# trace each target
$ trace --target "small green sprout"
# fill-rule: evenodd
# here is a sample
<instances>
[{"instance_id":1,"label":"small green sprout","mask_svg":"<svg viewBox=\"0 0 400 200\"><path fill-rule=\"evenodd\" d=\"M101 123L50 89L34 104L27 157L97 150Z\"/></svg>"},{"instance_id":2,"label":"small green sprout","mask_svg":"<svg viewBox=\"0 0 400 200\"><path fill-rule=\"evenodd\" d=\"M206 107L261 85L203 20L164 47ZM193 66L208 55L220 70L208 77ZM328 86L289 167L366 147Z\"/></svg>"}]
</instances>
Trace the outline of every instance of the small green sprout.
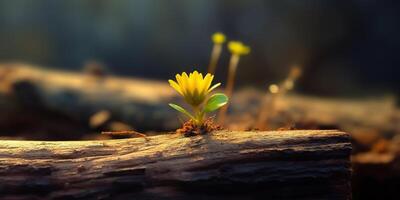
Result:
<instances>
[{"instance_id":1,"label":"small green sprout","mask_svg":"<svg viewBox=\"0 0 400 200\"><path fill-rule=\"evenodd\" d=\"M227 104L228 100L227 96L221 93L214 94L209 97L210 92L222 84L218 83L212 86L211 86L214 76L209 73L203 78L202 74L195 71L188 76L185 72L176 75L176 81L172 80L169 80L170 85L182 96L184 97L185 102L189 104L192 108L192 113L180 106L175 104L168 104L173 108L178 111L184 114L188 117L193 120L196 125L199 126L203 125L205 118L206 114L216 110L223 106Z\"/></svg>"}]
</instances>

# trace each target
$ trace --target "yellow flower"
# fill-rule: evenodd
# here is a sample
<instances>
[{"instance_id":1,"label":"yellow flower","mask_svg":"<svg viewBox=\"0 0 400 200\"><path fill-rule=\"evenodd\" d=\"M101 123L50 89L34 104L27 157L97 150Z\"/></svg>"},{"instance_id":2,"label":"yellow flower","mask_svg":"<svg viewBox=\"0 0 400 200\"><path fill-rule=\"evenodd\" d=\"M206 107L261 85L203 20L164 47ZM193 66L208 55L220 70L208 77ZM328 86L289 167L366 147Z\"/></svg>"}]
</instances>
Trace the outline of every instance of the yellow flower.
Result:
<instances>
[{"instance_id":1,"label":"yellow flower","mask_svg":"<svg viewBox=\"0 0 400 200\"><path fill-rule=\"evenodd\" d=\"M226 38L224 34L220 32L217 32L213 34L212 37L212 41L216 44L221 44L225 42Z\"/></svg>"},{"instance_id":2,"label":"yellow flower","mask_svg":"<svg viewBox=\"0 0 400 200\"><path fill-rule=\"evenodd\" d=\"M249 47L245 45L241 42L237 41L230 41L228 44L228 48L232 54L241 55L245 55L249 53L250 51L250 47Z\"/></svg>"},{"instance_id":3,"label":"yellow flower","mask_svg":"<svg viewBox=\"0 0 400 200\"><path fill-rule=\"evenodd\" d=\"M200 105L205 99L209 93L220 85L220 83L215 84L211 87L212 80L215 76L208 73L204 78L202 74L195 71L188 76L184 71L181 75L179 74L176 75L176 82L173 80L169 80L170 85L180 94L184 97L186 102L191 105L195 107Z\"/></svg>"}]
</instances>

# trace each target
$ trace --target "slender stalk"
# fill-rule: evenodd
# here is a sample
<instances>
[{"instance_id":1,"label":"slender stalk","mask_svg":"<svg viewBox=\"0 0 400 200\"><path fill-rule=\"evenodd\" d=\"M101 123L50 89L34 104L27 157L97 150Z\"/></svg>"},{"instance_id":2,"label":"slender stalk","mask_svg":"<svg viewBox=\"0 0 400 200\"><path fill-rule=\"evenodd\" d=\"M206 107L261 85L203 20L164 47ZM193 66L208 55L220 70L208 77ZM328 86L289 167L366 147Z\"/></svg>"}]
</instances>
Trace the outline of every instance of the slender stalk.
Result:
<instances>
[{"instance_id":1,"label":"slender stalk","mask_svg":"<svg viewBox=\"0 0 400 200\"><path fill-rule=\"evenodd\" d=\"M267 93L266 96L263 101L260 112L257 122L257 128L260 130L265 130L269 127L267 123L269 118L271 118L276 115L276 107L277 103L281 97L285 95L289 90L293 89L295 81L300 77L302 72L300 67L294 65L291 69L287 78L277 86L278 85L273 85L278 88L273 90L272 91L271 84L270 89L271 95L269 99Z\"/></svg>"},{"instance_id":2,"label":"slender stalk","mask_svg":"<svg viewBox=\"0 0 400 200\"><path fill-rule=\"evenodd\" d=\"M197 126L201 126L203 122L203 115L201 111L200 110L199 106L195 106L197 107L193 107L194 116L195 118L195 122Z\"/></svg>"},{"instance_id":3,"label":"slender stalk","mask_svg":"<svg viewBox=\"0 0 400 200\"><path fill-rule=\"evenodd\" d=\"M211 55L210 62L208 68L208 73L213 74L215 74L215 72L219 58L221 54L222 50L222 44L219 44L215 43L212 50Z\"/></svg>"},{"instance_id":4,"label":"slender stalk","mask_svg":"<svg viewBox=\"0 0 400 200\"><path fill-rule=\"evenodd\" d=\"M231 58L230 59L228 76L227 80L227 84L225 90L225 94L229 97L227 98L231 99L233 93L235 76L236 76L236 71L239 61L240 56L237 54L232 54ZM229 104L228 102L228 104L220 109L218 116L218 123L221 125L223 125L225 121L226 116Z\"/></svg>"}]
</instances>

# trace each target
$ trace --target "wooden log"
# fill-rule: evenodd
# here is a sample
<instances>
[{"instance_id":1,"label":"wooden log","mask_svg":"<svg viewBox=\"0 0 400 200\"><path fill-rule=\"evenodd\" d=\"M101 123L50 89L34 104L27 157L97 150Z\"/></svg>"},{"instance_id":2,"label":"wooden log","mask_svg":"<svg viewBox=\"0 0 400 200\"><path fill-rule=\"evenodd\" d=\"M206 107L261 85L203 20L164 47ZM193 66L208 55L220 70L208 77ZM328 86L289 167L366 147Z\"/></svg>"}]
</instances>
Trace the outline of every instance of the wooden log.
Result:
<instances>
[{"instance_id":1,"label":"wooden log","mask_svg":"<svg viewBox=\"0 0 400 200\"><path fill-rule=\"evenodd\" d=\"M9 111L8 119L15 113L31 115L34 113L39 113L39 119L51 113L53 115L47 118L54 118L54 115L67 117L76 122L89 124L89 118L99 111L108 111L113 120L117 121L121 121L131 125L140 130L170 130L179 126L176 113L168 106L168 102L176 102L178 98L172 88L165 83L158 81L147 80L138 78L129 78L110 76L112 75L99 77L93 74L52 70L21 64L0 64L0 101L4 101L0 105L0 110L5 111Z\"/></svg>"},{"instance_id":2,"label":"wooden log","mask_svg":"<svg viewBox=\"0 0 400 200\"><path fill-rule=\"evenodd\" d=\"M393 118L397 116L396 111L400 110L396 105L396 98L392 96L384 96L379 98L347 99L332 98L330 99L326 98L310 97L298 95L289 95L281 101L281 108L290 111L295 121L307 120L316 122L321 125L335 125L347 130L357 127L365 127L373 129L386 130L395 130L397 125L394 120L399 120Z\"/></svg>"},{"instance_id":3,"label":"wooden log","mask_svg":"<svg viewBox=\"0 0 400 200\"><path fill-rule=\"evenodd\" d=\"M9 120L17 118L22 115L29 116L39 113L41 115L31 118L44 118L48 121L61 116L71 118L68 124L77 123L88 125L89 119L96 113L103 111L109 112L111 121L119 121L132 126L139 130L170 130L178 128L180 124L175 111L168 107L169 102L181 103L181 99L173 89L169 87L167 82L155 81L131 77L127 78L115 76L106 76L98 77L91 74L51 70L22 64L0 64L0 108L6 117L0 119L0 124L10 124ZM354 128L362 127L387 131L399 130L400 111L396 106L396 99L392 97L352 100L346 99L333 99L313 97L298 95L286 95L281 97L273 109L278 113L270 123L272 129L278 128L289 123L314 123L318 125L329 127L336 127L353 132ZM251 129L256 127L254 123L260 111L261 101L265 95L263 91L245 89L235 93L231 101L231 111L230 116L231 120L227 127L233 126L233 129ZM57 113L56 117L53 115L46 117L46 113ZM108 130L103 126L100 130ZM20 115L15 117L16 113Z\"/></svg>"},{"instance_id":4,"label":"wooden log","mask_svg":"<svg viewBox=\"0 0 400 200\"><path fill-rule=\"evenodd\" d=\"M190 137L174 134L161 135L144 138L98 141L73 141L55 142L33 141L0 141L0 199L225 199L266 199L270 198L289 199L351 199L350 178L351 174L350 159L351 146L349 135L341 131L300 130L298 131L241 132L221 131L199 136Z\"/></svg>"},{"instance_id":5,"label":"wooden log","mask_svg":"<svg viewBox=\"0 0 400 200\"><path fill-rule=\"evenodd\" d=\"M353 134L354 130L362 128L369 130L375 130L389 132L396 132L400 133L400 120L399 109L396 105L396 98L392 96L375 97L354 99L338 98L328 98L308 96L297 94L288 94L278 98L275 103L274 108L267 112L270 114L275 111L275 115L271 117L271 121L269 121L271 128L278 128L286 124L300 125L300 128L304 128L309 129L309 127L322 129L331 128L337 128L348 131ZM260 112L260 104L258 102L264 94L257 90L250 89L238 91L232 99L232 113L252 114L254 120ZM248 127L254 127L255 123L251 120L247 120L245 115L232 115L235 117L233 125L246 121Z\"/></svg>"}]
</instances>

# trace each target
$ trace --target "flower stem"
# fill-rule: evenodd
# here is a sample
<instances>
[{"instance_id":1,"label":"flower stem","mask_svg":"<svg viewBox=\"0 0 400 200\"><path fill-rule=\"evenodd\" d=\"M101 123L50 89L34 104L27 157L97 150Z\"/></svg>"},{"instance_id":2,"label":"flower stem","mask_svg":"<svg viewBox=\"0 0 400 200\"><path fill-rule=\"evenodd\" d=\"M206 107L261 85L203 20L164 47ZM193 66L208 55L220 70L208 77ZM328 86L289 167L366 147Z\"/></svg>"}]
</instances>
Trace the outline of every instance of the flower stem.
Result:
<instances>
[{"instance_id":1,"label":"flower stem","mask_svg":"<svg viewBox=\"0 0 400 200\"><path fill-rule=\"evenodd\" d=\"M193 109L195 118L195 122L197 126L201 126L203 123L203 115L201 111L200 110L199 106L194 106Z\"/></svg>"},{"instance_id":2,"label":"flower stem","mask_svg":"<svg viewBox=\"0 0 400 200\"><path fill-rule=\"evenodd\" d=\"M222 51L222 45L220 44L214 44L211 54L210 62L208 68L208 73L213 74L214 74L217 66L218 61Z\"/></svg>"},{"instance_id":3,"label":"flower stem","mask_svg":"<svg viewBox=\"0 0 400 200\"><path fill-rule=\"evenodd\" d=\"M225 94L227 95L229 99L231 99L234 87L234 82L236 74L236 70L238 65L240 56L237 54L232 54L231 58L230 59L229 70L228 74L227 83L225 90ZM218 121L220 125L223 125L225 121L227 111L229 104L228 104L220 109L218 116Z\"/></svg>"},{"instance_id":4,"label":"flower stem","mask_svg":"<svg viewBox=\"0 0 400 200\"><path fill-rule=\"evenodd\" d=\"M282 83L277 86L278 88L277 92L270 91L271 93L270 95L266 94L262 104L257 122L257 128L260 130L264 130L268 129L268 120L276 115L277 110L276 109L279 99L287 93L287 91L292 89L293 87L294 82L300 77L302 72L300 67L296 66L293 66L290 71L288 76L287 77Z\"/></svg>"}]
</instances>

